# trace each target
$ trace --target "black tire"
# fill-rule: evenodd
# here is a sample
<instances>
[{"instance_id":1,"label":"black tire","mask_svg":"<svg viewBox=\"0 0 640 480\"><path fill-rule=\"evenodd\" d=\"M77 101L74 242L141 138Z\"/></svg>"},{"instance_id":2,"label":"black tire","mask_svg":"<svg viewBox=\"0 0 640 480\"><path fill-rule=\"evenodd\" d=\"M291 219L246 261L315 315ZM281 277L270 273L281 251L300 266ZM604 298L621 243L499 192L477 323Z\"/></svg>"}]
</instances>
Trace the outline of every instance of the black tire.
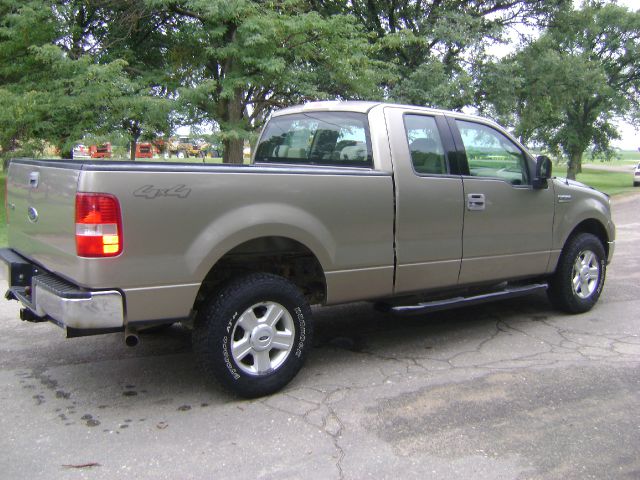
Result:
<instances>
[{"instance_id":1,"label":"black tire","mask_svg":"<svg viewBox=\"0 0 640 480\"><path fill-rule=\"evenodd\" d=\"M606 256L604 247L601 241L594 235L586 233L580 233L570 238L564 248L555 273L551 279L548 291L549 298L553 305L560 310L569 313L582 313L590 310L597 302L604 286L606 274ZM577 267L577 263L583 263L582 273ZM574 287L574 280L577 284Z\"/></svg>"},{"instance_id":2,"label":"black tire","mask_svg":"<svg viewBox=\"0 0 640 480\"><path fill-rule=\"evenodd\" d=\"M300 290L286 279L272 274L257 273L237 278L223 286L198 313L192 335L194 352L199 365L209 379L217 380L222 386L243 397L253 398L271 394L279 390L289 383L302 367L311 344L312 331L311 310ZM248 352L243 354L238 352L243 349Z\"/></svg>"}]
</instances>

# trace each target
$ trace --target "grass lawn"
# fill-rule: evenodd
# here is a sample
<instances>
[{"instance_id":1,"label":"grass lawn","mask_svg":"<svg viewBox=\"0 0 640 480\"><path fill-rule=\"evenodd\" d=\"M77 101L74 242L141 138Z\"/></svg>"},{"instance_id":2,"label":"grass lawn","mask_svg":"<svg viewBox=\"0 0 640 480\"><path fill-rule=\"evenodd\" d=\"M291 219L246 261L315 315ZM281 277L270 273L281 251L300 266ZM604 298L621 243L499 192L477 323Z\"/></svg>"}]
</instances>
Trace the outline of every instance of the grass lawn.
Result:
<instances>
[{"instance_id":1,"label":"grass lawn","mask_svg":"<svg viewBox=\"0 0 640 480\"><path fill-rule=\"evenodd\" d=\"M577 175L577 180L612 196L618 195L630 192L640 192L640 187L633 187L633 173L613 172L584 168L582 173Z\"/></svg>"}]
</instances>

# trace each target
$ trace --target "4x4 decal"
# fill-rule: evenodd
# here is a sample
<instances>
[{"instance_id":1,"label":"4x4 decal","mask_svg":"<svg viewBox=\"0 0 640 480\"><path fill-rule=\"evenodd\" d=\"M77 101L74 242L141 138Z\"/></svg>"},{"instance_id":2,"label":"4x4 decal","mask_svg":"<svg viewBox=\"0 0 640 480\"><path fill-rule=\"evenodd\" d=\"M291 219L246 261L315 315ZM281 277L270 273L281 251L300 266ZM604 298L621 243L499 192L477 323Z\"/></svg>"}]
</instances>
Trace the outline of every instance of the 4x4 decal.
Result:
<instances>
[{"instance_id":1,"label":"4x4 decal","mask_svg":"<svg viewBox=\"0 0 640 480\"><path fill-rule=\"evenodd\" d=\"M146 185L139 188L133 192L133 196L151 199L155 199L159 197L177 197L183 199L188 197L192 190L185 185L179 185L168 188L158 188L153 185Z\"/></svg>"}]
</instances>

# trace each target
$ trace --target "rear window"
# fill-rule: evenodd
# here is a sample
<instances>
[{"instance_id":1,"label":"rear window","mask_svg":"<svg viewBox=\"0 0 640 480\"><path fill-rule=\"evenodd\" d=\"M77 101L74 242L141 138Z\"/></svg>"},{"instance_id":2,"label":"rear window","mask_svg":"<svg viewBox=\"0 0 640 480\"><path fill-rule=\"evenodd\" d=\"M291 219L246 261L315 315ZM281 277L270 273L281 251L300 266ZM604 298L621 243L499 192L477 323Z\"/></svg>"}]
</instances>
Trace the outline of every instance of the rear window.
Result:
<instances>
[{"instance_id":1,"label":"rear window","mask_svg":"<svg viewBox=\"0 0 640 480\"><path fill-rule=\"evenodd\" d=\"M256 149L255 162L266 163L286 163L320 165L333 165L363 167L372 167L371 145L366 114L349 112L310 112L273 117L269 122Z\"/></svg>"}]
</instances>

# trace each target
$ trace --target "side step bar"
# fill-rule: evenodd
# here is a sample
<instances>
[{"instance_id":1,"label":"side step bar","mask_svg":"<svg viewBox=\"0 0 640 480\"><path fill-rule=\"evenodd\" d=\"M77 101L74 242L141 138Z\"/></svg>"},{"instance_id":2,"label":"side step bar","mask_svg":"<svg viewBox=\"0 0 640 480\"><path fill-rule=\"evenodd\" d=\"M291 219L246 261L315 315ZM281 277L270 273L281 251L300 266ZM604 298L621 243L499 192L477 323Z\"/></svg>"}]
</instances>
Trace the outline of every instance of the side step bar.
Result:
<instances>
[{"instance_id":1,"label":"side step bar","mask_svg":"<svg viewBox=\"0 0 640 480\"><path fill-rule=\"evenodd\" d=\"M548 284L543 283L521 286L508 287L503 290L467 297L456 297L447 299L424 302L413 305L397 305L381 303L377 306L381 311L399 315L416 315L443 310L469 306L485 303L493 301L518 297L544 291L548 288Z\"/></svg>"}]
</instances>

